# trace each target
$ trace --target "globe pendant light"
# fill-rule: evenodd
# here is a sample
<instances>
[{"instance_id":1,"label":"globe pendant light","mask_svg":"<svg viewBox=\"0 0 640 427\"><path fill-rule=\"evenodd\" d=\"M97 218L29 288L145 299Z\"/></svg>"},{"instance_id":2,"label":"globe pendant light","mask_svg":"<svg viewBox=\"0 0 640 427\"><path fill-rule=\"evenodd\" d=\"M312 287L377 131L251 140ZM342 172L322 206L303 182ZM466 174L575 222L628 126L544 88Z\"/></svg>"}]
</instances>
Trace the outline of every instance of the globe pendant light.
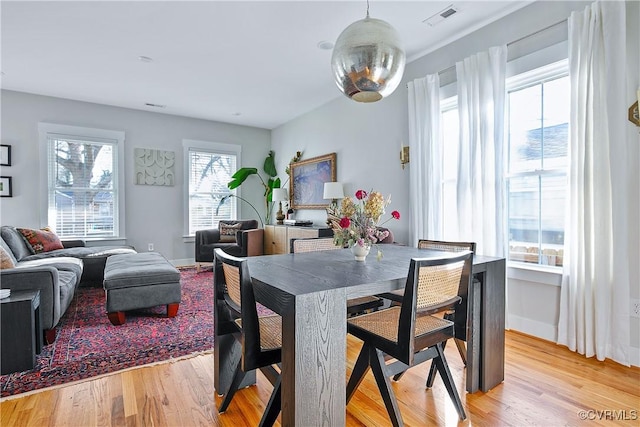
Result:
<instances>
[{"instance_id":1,"label":"globe pendant light","mask_svg":"<svg viewBox=\"0 0 640 427\"><path fill-rule=\"evenodd\" d=\"M402 78L405 65L405 53L401 46L397 31L385 21L369 17L369 5L367 0L367 13L365 19L357 21L348 26L339 36L335 44L331 60L335 81L339 89L349 98L359 102L375 102L389 95L396 89Z\"/></svg>"}]
</instances>

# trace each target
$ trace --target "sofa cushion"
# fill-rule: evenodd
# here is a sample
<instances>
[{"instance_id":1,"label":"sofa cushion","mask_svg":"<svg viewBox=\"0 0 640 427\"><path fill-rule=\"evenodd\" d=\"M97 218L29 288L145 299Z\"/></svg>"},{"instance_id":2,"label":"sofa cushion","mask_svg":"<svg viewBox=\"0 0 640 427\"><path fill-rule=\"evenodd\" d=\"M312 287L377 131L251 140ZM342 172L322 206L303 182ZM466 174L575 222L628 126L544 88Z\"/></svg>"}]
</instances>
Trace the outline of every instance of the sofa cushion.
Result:
<instances>
[{"instance_id":1,"label":"sofa cushion","mask_svg":"<svg viewBox=\"0 0 640 427\"><path fill-rule=\"evenodd\" d=\"M221 221L219 222L220 238L220 242L227 243L236 242L236 237L237 231L242 230L242 223L236 223L232 224Z\"/></svg>"},{"instance_id":2,"label":"sofa cushion","mask_svg":"<svg viewBox=\"0 0 640 427\"><path fill-rule=\"evenodd\" d=\"M0 270L5 269L14 268L15 266L14 260L12 258L9 254L4 248L0 246Z\"/></svg>"},{"instance_id":3,"label":"sofa cushion","mask_svg":"<svg viewBox=\"0 0 640 427\"><path fill-rule=\"evenodd\" d=\"M0 235L6 244L10 249L16 261L20 261L23 258L28 256L32 254L30 248L27 244L22 235L17 231L15 227L9 226L2 226L0 229Z\"/></svg>"},{"instance_id":4,"label":"sofa cushion","mask_svg":"<svg viewBox=\"0 0 640 427\"><path fill-rule=\"evenodd\" d=\"M60 272L65 271L73 274L75 279L74 285L79 284L82 275L83 267L83 263L80 259L72 257L47 257L49 258L29 259L24 259L16 264L16 268L29 268L41 266L50 266L55 268Z\"/></svg>"},{"instance_id":5,"label":"sofa cushion","mask_svg":"<svg viewBox=\"0 0 640 427\"><path fill-rule=\"evenodd\" d=\"M114 246L99 246L89 247L85 246L83 247L75 247L60 249L48 252L28 256L23 259L23 261L46 258L65 257L72 257L81 259L105 257L116 254L136 253L135 249L130 247Z\"/></svg>"},{"instance_id":6,"label":"sofa cushion","mask_svg":"<svg viewBox=\"0 0 640 427\"><path fill-rule=\"evenodd\" d=\"M59 238L48 226L39 230L35 229L21 228L16 228L18 232L20 232L29 246L32 254L36 254L64 248Z\"/></svg>"},{"instance_id":7,"label":"sofa cushion","mask_svg":"<svg viewBox=\"0 0 640 427\"><path fill-rule=\"evenodd\" d=\"M77 277L72 273L68 271L58 271L58 280L60 299L60 311L59 316L62 316L66 311L69 306L74 295L77 284Z\"/></svg>"}]
</instances>

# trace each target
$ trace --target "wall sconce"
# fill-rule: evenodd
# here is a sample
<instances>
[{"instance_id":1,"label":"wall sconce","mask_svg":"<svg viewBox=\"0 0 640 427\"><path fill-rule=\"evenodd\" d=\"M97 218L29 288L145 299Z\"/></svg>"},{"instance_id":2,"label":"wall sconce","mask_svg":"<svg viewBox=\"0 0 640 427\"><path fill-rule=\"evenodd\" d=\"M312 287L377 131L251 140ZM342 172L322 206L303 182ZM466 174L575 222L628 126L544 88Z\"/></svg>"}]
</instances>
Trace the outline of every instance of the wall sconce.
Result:
<instances>
[{"instance_id":1,"label":"wall sconce","mask_svg":"<svg viewBox=\"0 0 640 427\"><path fill-rule=\"evenodd\" d=\"M637 92L637 101L632 104L628 111L628 120L637 126L640 127L640 89L638 89Z\"/></svg>"},{"instance_id":2,"label":"wall sconce","mask_svg":"<svg viewBox=\"0 0 640 427\"><path fill-rule=\"evenodd\" d=\"M405 164L409 163L410 160L409 155L409 146L401 146L400 157L400 162L403 170L405 168Z\"/></svg>"}]
</instances>

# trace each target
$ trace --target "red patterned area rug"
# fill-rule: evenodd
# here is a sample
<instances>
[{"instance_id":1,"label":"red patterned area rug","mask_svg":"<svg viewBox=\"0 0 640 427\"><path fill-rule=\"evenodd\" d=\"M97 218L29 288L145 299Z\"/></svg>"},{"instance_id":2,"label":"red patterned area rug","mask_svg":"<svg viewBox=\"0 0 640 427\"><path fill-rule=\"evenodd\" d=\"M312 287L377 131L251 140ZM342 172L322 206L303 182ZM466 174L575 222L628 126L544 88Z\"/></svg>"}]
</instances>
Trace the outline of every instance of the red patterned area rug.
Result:
<instances>
[{"instance_id":1,"label":"red patterned area rug","mask_svg":"<svg viewBox=\"0 0 640 427\"><path fill-rule=\"evenodd\" d=\"M194 269L182 269L181 274L182 298L177 317L167 319L165 306L126 313L126 324L114 327L109 321L105 311L105 296L102 288L79 288L69 308L59 323L57 338L53 344L43 347L41 354L37 356L35 369L31 370L0 376L1 396L4 397L101 375L137 366L163 361L213 349L213 274L210 270L196 273Z\"/></svg>"}]
</instances>

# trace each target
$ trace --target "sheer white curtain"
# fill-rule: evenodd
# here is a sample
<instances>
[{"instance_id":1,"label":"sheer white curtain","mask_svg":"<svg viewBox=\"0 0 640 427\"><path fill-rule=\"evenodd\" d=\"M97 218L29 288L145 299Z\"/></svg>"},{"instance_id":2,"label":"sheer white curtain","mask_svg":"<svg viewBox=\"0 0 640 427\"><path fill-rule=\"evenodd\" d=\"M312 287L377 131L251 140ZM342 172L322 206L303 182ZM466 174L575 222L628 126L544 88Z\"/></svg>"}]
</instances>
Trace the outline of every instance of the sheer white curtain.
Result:
<instances>
[{"instance_id":1,"label":"sheer white curtain","mask_svg":"<svg viewBox=\"0 0 640 427\"><path fill-rule=\"evenodd\" d=\"M417 246L417 240L422 238L439 239L441 234L441 210L442 202L441 179L440 106L440 84L438 74L432 74L408 83L409 144L411 160L410 165L410 202L411 246Z\"/></svg>"},{"instance_id":2,"label":"sheer white curtain","mask_svg":"<svg viewBox=\"0 0 640 427\"><path fill-rule=\"evenodd\" d=\"M573 12L569 19L569 59L571 88L569 209L565 234L565 258L558 329L558 343L589 357L595 355L599 361L608 358L629 366L630 323L629 318L629 279L630 263L639 261L629 259L631 241L627 235L630 224L628 213L629 185L637 187L638 183L627 183L627 144L638 142L626 140L625 76L626 64L625 2L595 2L582 12Z\"/></svg>"},{"instance_id":3,"label":"sheer white curtain","mask_svg":"<svg viewBox=\"0 0 640 427\"><path fill-rule=\"evenodd\" d=\"M505 90L507 46L492 47L486 52L481 52L456 63L460 136L457 188L457 201L459 240L476 241L476 251L480 254L494 256L504 256L505 239L504 230L505 193L504 186L504 140Z\"/></svg>"}]
</instances>

